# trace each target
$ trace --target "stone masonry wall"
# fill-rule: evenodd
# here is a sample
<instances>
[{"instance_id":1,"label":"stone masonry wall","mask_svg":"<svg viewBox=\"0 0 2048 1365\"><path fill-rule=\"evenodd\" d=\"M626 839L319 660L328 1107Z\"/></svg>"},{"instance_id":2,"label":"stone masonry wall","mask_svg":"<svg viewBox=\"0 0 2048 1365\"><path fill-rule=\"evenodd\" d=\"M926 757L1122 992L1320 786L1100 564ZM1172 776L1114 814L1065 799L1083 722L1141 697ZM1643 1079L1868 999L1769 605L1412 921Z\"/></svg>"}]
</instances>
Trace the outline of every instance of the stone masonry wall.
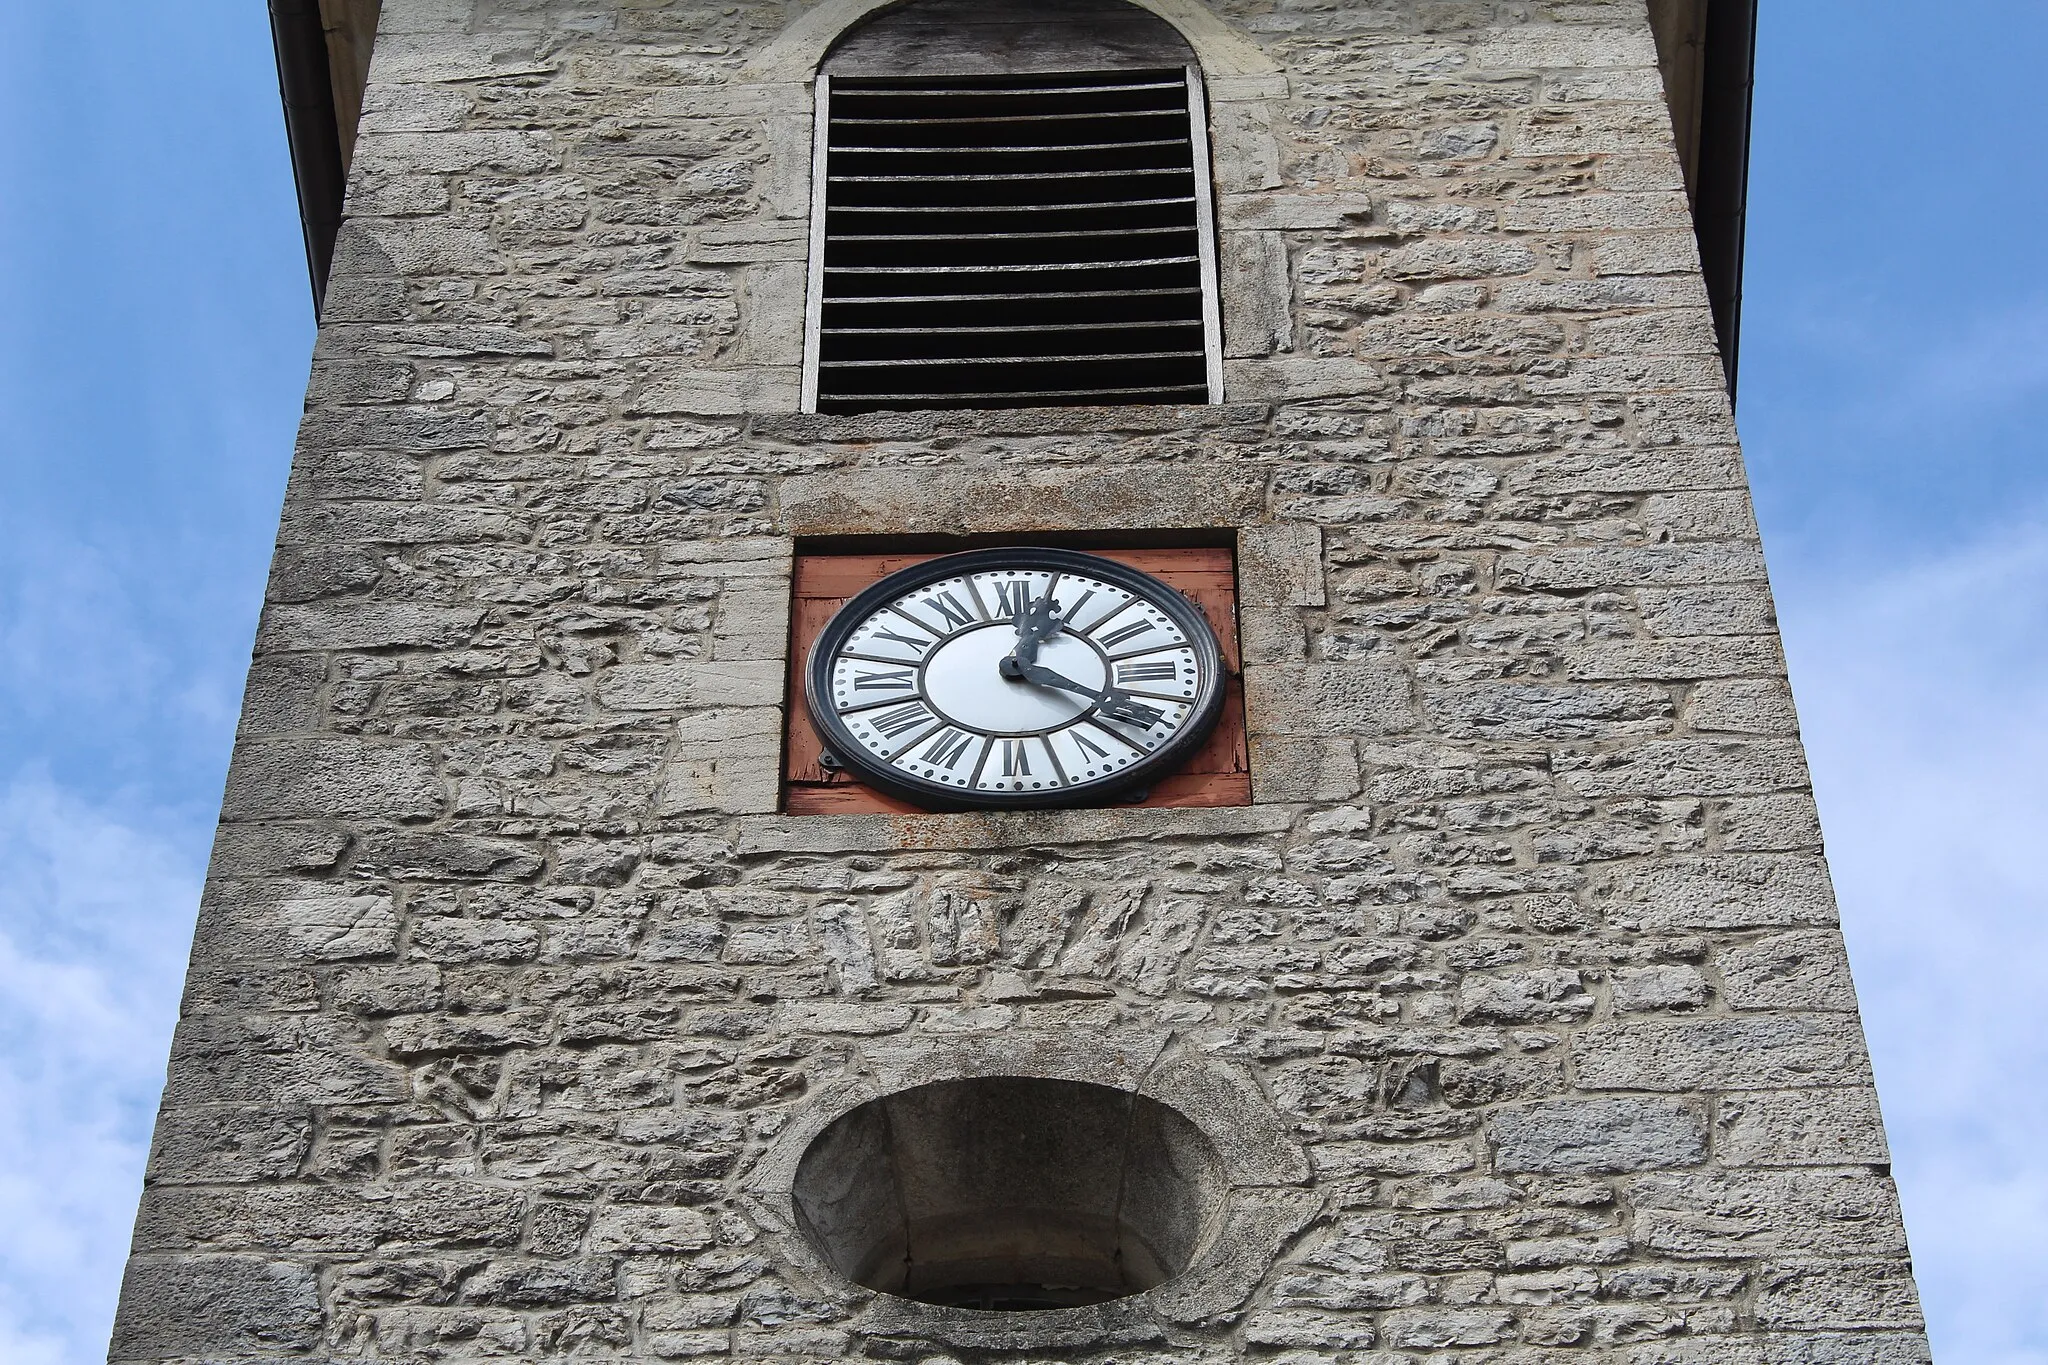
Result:
<instances>
[{"instance_id":1,"label":"stone masonry wall","mask_svg":"<svg viewBox=\"0 0 2048 1365\"><path fill-rule=\"evenodd\" d=\"M1642 0L1227 0L1198 36L1214 101L1231 402L1219 407L824 418L797 415L810 130L804 35L845 10L751 0L386 0L349 201L112 1354L116 1362L740 1357L942 1359L956 1350L803 1260L759 1175L827 1097L975 1068L1058 1071L1097 1040L1134 1079L1169 1057L1245 1090L1306 1154L1283 1205L1204 1305L1045 1347L1077 1359L1902 1365L1927 1359L1899 1214ZM1257 803L1244 809L907 818L774 815L791 550L807 534L1236 528Z\"/></svg>"}]
</instances>

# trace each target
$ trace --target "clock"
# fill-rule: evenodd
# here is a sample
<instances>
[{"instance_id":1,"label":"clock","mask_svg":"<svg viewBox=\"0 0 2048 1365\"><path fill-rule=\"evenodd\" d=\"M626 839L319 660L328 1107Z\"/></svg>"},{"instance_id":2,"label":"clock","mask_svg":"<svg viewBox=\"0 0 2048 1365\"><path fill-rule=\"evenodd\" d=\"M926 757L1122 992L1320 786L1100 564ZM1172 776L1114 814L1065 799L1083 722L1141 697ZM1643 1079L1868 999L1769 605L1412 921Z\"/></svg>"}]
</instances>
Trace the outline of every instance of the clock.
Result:
<instances>
[{"instance_id":1,"label":"clock","mask_svg":"<svg viewBox=\"0 0 2048 1365\"><path fill-rule=\"evenodd\" d=\"M844 604L820 633L806 662L806 705L813 725L832 760L865 783L930 810L1099 805L1174 771L1201 747L1222 711L1227 684L1217 636L1194 603L1156 577L1104 558L1076 551L1029 547L981 550L933 559L884 577Z\"/></svg>"}]
</instances>

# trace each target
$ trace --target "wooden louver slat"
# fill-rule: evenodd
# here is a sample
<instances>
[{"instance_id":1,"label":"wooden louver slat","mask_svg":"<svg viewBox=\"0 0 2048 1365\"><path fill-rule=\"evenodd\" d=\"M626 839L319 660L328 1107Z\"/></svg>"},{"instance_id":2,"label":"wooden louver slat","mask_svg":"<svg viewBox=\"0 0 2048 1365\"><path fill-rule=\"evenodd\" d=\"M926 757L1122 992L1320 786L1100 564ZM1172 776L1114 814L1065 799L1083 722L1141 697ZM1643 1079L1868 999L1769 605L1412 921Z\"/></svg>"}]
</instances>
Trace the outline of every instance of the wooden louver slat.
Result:
<instances>
[{"instance_id":1,"label":"wooden louver slat","mask_svg":"<svg viewBox=\"0 0 2048 1365\"><path fill-rule=\"evenodd\" d=\"M805 406L829 414L887 409L1220 401L1218 331L1202 98L1198 75L1191 69L944 78L821 76Z\"/></svg>"}]
</instances>

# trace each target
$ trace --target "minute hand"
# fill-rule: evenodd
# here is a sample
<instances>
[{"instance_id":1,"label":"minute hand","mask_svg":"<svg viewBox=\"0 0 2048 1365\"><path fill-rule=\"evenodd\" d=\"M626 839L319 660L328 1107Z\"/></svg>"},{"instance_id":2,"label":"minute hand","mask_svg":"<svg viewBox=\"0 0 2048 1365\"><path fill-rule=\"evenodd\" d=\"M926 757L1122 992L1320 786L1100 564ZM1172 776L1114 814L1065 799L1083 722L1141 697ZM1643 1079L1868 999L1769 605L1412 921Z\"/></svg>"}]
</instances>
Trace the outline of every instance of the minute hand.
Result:
<instances>
[{"instance_id":1,"label":"minute hand","mask_svg":"<svg viewBox=\"0 0 2048 1365\"><path fill-rule=\"evenodd\" d=\"M1122 719L1148 727L1159 722L1165 716L1161 710L1137 701L1127 694L1115 689L1094 689L1041 665L1031 664L1025 666L1015 675L1028 682L1075 692L1095 699L1099 712L1114 719Z\"/></svg>"}]
</instances>

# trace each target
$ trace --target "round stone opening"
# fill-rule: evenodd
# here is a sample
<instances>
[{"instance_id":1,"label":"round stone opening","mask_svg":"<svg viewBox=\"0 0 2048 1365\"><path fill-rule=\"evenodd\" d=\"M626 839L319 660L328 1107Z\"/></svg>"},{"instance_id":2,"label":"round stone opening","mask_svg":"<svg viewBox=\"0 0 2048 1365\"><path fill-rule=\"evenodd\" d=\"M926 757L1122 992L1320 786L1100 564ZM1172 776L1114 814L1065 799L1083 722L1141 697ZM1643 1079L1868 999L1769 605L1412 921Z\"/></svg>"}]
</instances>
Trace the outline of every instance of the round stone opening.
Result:
<instances>
[{"instance_id":1,"label":"round stone opening","mask_svg":"<svg viewBox=\"0 0 2048 1365\"><path fill-rule=\"evenodd\" d=\"M1038 1078L994 1077L933 1083L869 1101L835 1120L810 1144L798 1166L792 1200L806 1238L843 1276L870 1289L929 1303L993 1311L1045 1310L1097 1303L1141 1292L1181 1274L1207 1243L1224 1206L1228 1176L1210 1141L1181 1114L1150 1098L1100 1085Z\"/></svg>"}]
</instances>

